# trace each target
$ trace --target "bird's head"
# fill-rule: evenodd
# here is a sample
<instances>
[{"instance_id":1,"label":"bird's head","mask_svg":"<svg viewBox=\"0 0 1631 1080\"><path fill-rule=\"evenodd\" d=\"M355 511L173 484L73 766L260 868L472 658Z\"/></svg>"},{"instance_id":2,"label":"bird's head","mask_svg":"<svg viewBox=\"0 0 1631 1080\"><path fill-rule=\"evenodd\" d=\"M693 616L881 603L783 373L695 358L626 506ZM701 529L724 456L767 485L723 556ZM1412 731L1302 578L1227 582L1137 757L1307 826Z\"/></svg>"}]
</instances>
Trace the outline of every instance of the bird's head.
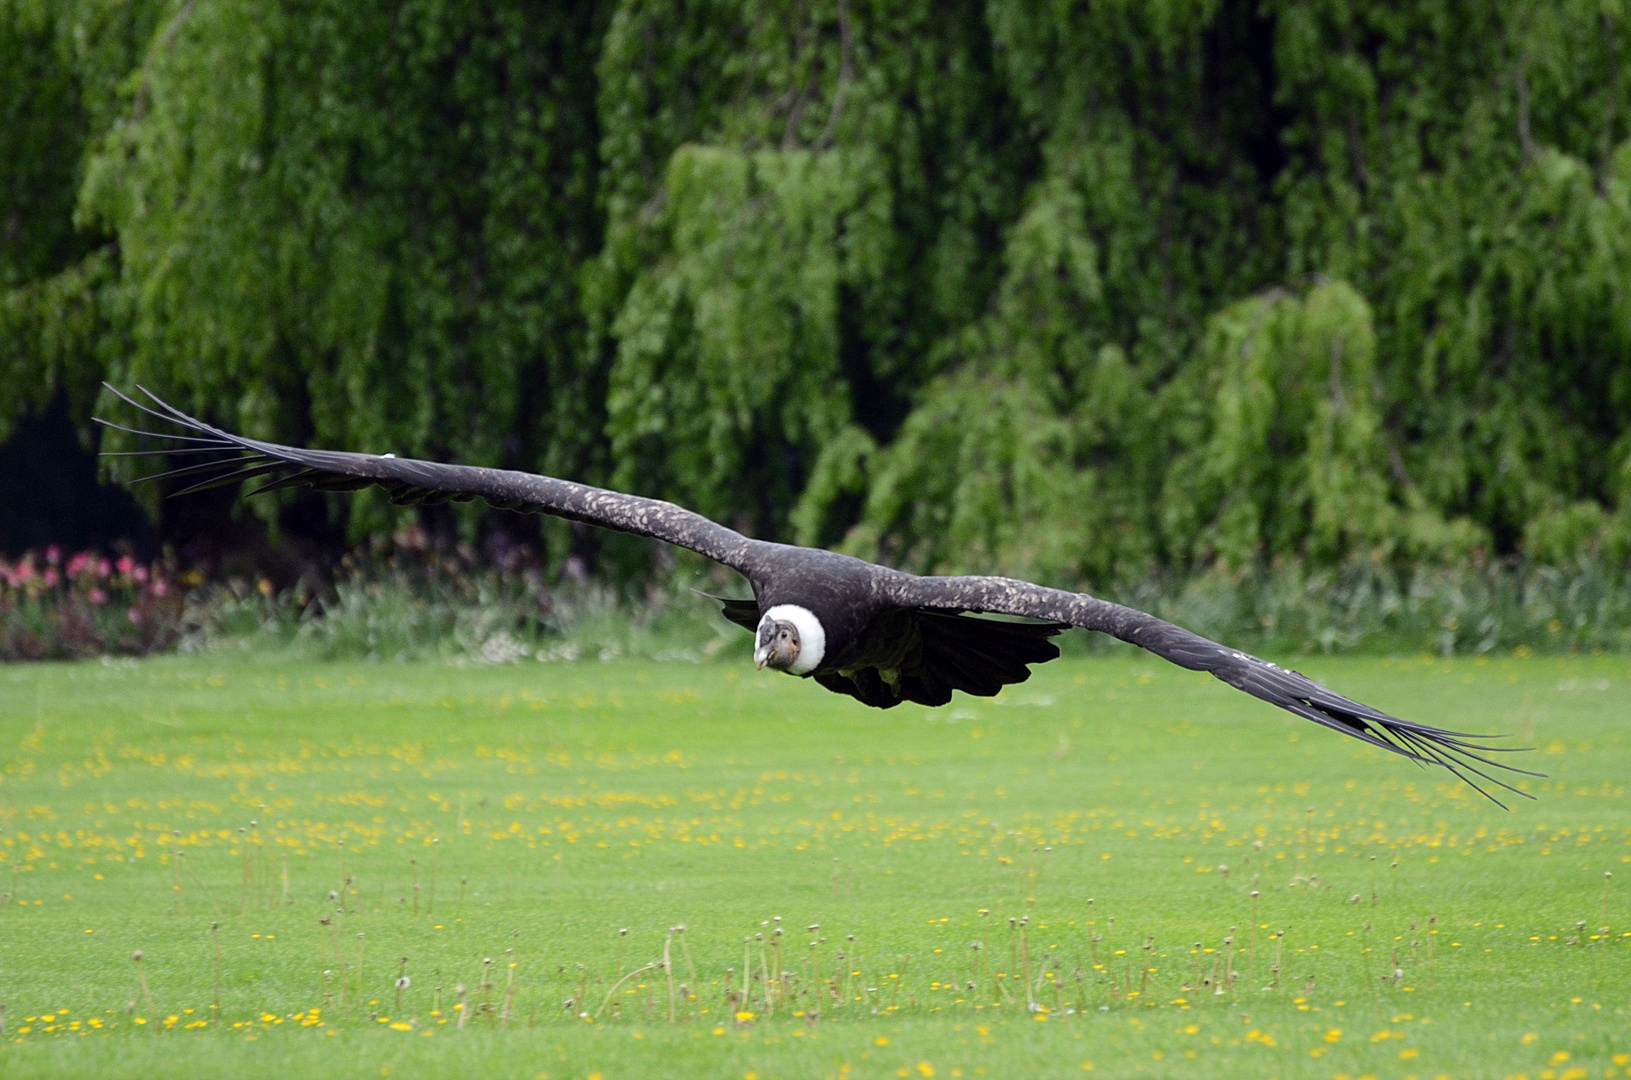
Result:
<instances>
[{"instance_id":1,"label":"bird's head","mask_svg":"<svg viewBox=\"0 0 1631 1080\"><path fill-rule=\"evenodd\" d=\"M792 667L799 658L801 643L797 627L788 621L773 619L767 615L761 621L758 628L754 660L757 668L762 669L768 666L774 670L785 671Z\"/></svg>"},{"instance_id":2,"label":"bird's head","mask_svg":"<svg viewBox=\"0 0 1631 1080\"><path fill-rule=\"evenodd\" d=\"M757 669L766 668L801 675L811 672L820 664L825 652L825 633L819 620L807 609L794 605L777 605L764 613L757 627L754 660Z\"/></svg>"}]
</instances>

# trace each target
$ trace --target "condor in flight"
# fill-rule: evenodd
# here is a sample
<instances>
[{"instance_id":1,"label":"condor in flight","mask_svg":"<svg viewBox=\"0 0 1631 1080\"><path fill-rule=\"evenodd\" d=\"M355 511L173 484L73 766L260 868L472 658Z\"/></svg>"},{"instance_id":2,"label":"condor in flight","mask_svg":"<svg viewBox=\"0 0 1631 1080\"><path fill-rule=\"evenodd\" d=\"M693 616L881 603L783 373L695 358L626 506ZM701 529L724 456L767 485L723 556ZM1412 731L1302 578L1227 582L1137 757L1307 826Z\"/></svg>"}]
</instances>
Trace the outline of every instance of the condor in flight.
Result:
<instances>
[{"instance_id":1,"label":"condor in flight","mask_svg":"<svg viewBox=\"0 0 1631 1080\"><path fill-rule=\"evenodd\" d=\"M1508 748L1487 746L1481 737L1402 720L1344 697L1298 673L1226 647L1140 611L1086 595L990 576L918 576L829 551L755 540L670 503L523 472L427 462L381 455L295 448L234 435L186 415L144 390L156 408L121 399L181 432L148 432L97 421L130 433L169 440L163 449L136 453L195 456L200 460L147 479L190 478L181 494L265 477L257 493L300 485L323 491L348 491L378 485L399 505L482 499L495 508L552 515L682 546L734 569L751 582L754 600L722 600L726 618L756 633L755 665L806 678L879 709L907 701L934 707L948 703L954 690L985 697L1029 678L1028 666L1058 657L1052 637L1071 626L1102 631L1190 670L1205 671L1240 690L1309 720L1426 765L1438 765L1488 795L1472 776L1523 795L1485 768L1521 772L1485 756ZM980 618L982 614L1018 617L1028 622Z\"/></svg>"}]
</instances>

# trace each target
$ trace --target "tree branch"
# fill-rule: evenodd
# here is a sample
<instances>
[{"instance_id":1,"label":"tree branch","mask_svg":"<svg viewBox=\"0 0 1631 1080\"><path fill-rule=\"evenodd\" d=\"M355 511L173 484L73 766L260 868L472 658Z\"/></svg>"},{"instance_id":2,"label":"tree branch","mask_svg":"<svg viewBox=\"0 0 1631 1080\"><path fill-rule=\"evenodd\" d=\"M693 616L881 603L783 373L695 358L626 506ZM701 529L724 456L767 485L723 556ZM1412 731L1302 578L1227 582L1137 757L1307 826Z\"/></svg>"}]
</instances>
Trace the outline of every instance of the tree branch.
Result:
<instances>
[{"instance_id":1,"label":"tree branch","mask_svg":"<svg viewBox=\"0 0 1631 1080\"><path fill-rule=\"evenodd\" d=\"M841 57L839 80L831 110L823 130L815 145L816 150L825 150L831 146L847 97L849 86L854 77L853 52L853 38L850 21L850 0L838 0L838 11Z\"/></svg>"}]
</instances>

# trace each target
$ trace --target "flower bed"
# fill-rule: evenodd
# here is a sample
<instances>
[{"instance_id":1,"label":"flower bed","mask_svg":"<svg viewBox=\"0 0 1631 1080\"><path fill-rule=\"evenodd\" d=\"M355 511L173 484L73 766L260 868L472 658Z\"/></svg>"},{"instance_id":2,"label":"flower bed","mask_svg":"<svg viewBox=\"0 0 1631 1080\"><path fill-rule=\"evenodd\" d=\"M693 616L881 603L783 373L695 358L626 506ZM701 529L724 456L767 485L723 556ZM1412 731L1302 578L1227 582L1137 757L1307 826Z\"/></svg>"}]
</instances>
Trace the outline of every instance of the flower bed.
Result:
<instances>
[{"instance_id":1,"label":"flower bed","mask_svg":"<svg viewBox=\"0 0 1631 1080\"><path fill-rule=\"evenodd\" d=\"M42 552L28 552L12 563L0 558L0 661L35 659L76 659L114 654L141 655L173 648L180 638L187 588L195 575L179 575L175 567L164 562L144 564L127 555L113 557L86 551L67 556L55 545Z\"/></svg>"}]
</instances>

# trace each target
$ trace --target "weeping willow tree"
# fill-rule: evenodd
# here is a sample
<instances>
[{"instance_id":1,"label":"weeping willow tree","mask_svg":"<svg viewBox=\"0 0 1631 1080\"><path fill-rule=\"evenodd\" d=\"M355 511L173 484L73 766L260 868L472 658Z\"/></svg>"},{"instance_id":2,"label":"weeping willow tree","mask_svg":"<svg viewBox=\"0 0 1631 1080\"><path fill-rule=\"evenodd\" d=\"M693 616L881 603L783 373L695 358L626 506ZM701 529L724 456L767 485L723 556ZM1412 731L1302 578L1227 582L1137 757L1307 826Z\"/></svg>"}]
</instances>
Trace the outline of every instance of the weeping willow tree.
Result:
<instances>
[{"instance_id":1,"label":"weeping willow tree","mask_svg":"<svg viewBox=\"0 0 1631 1080\"><path fill-rule=\"evenodd\" d=\"M960 335L961 362L926 386L898 438L882 449L859 444L809 496L864 489L867 502L852 545L934 568L992 564L1054 577L1100 579L1143 566L1295 556L1330 562L1364 551L1438 560L1517 549L1560 562L1595 544L1625 559L1628 438L1626 160L1626 10L1614 5L1322 5L1284 2L1257 10L1223 4L1103 5L1056 14L992 12L1013 89L1042 132L1043 169L1006 241L1004 274L989 309Z\"/></svg>"},{"instance_id":2,"label":"weeping willow tree","mask_svg":"<svg viewBox=\"0 0 1631 1080\"><path fill-rule=\"evenodd\" d=\"M1517 552L1559 563L1593 551L1621 566L1631 548L1631 13L1624 1L1108 0L1098 3L626 0L598 4L197 0L0 0L0 142L0 421L66 387L83 417L102 377L150 385L198 412L266 437L545 470L676 499L760 535L829 544L922 570L994 569L1089 585L1199 565L1364 559L1432 563ZM355 536L397 520L381 503L332 503Z\"/></svg>"},{"instance_id":3,"label":"weeping willow tree","mask_svg":"<svg viewBox=\"0 0 1631 1080\"><path fill-rule=\"evenodd\" d=\"M1018 210L1037 152L1000 74L982 3L912 2L867 9L850 3L677 5L657 0L621 5L607 34L600 65L608 243L596 266L602 286L589 308L609 359L608 429L618 482L680 499L764 535L792 535L795 513L808 520L812 540L841 540L858 504L855 499L800 500L812 483L825 484L850 447L891 440L925 382L946 360L948 342L985 301L1000 273L1004 231Z\"/></svg>"},{"instance_id":4,"label":"weeping willow tree","mask_svg":"<svg viewBox=\"0 0 1631 1080\"><path fill-rule=\"evenodd\" d=\"M74 40L73 30L85 24L46 0L0 0L0 439L21 412L42 407L60 387L68 389L83 411L95 397L98 380L118 348L117 320L112 317L118 269L99 230L76 228L75 213L90 128L107 122L108 85L86 76L88 47ZM134 64L138 51L119 39L118 26L107 26L97 41L107 67L122 76ZM118 22L141 23L144 15L132 6Z\"/></svg>"},{"instance_id":5,"label":"weeping willow tree","mask_svg":"<svg viewBox=\"0 0 1631 1080\"><path fill-rule=\"evenodd\" d=\"M85 259L8 293L7 348L38 389L67 374L83 410L96 399L96 380L153 386L193 409L261 435L582 473L603 456L604 379L585 357L577 279L600 245L592 49L604 21L592 6L524 4L478 9L459 3L360 6L324 2L272 5L224 0L145 4L87 0L45 20L11 22L53 42L71 79L58 123L78 122L82 143L64 164L77 175L60 220L98 243ZM353 508L353 533L390 524L383 507L366 501ZM60 362L41 342L66 341ZM115 44L134 38L141 44L121 55Z\"/></svg>"}]
</instances>

